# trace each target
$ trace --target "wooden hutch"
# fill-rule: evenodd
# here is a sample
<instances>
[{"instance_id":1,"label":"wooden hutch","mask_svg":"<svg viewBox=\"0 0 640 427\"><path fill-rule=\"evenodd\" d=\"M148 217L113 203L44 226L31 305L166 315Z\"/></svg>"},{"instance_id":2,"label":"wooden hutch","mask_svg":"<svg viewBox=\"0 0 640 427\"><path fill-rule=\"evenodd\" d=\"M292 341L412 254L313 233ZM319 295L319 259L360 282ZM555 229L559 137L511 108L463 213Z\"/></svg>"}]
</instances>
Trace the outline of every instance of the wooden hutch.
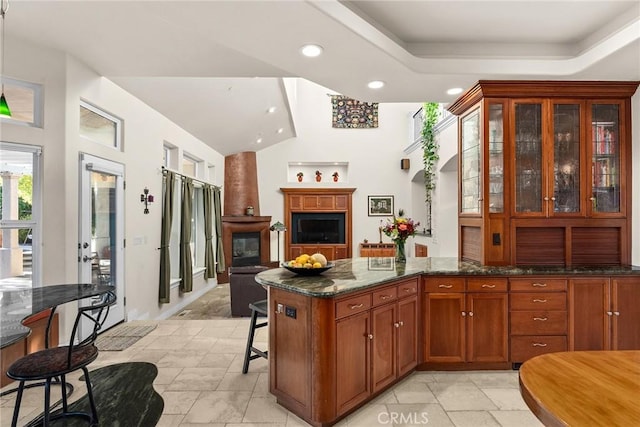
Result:
<instances>
[{"instance_id":1,"label":"wooden hutch","mask_svg":"<svg viewBox=\"0 0 640 427\"><path fill-rule=\"evenodd\" d=\"M572 81L480 81L447 108L459 117L459 258L488 265L586 266L593 265L629 265L631 258L631 108L630 99L640 82Z\"/></svg>"}]
</instances>

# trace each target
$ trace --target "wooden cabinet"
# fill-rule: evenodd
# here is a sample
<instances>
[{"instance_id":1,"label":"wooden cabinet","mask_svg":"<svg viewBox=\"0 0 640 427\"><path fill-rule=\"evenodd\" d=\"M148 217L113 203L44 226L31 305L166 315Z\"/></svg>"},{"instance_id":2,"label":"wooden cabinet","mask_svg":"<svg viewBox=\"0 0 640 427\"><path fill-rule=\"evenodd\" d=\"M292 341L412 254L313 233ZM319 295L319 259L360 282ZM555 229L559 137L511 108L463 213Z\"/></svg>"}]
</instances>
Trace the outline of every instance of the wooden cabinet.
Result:
<instances>
[{"instance_id":1,"label":"wooden cabinet","mask_svg":"<svg viewBox=\"0 0 640 427\"><path fill-rule=\"evenodd\" d=\"M535 278L509 278L510 290L510 360L514 363L521 363L532 357L546 353L567 350L567 324L568 320L567 307L567 280L562 278L533 277Z\"/></svg>"},{"instance_id":2,"label":"wooden cabinet","mask_svg":"<svg viewBox=\"0 0 640 427\"><path fill-rule=\"evenodd\" d=\"M428 257L428 246L423 244L415 243L414 245L415 257Z\"/></svg>"},{"instance_id":3,"label":"wooden cabinet","mask_svg":"<svg viewBox=\"0 0 640 427\"><path fill-rule=\"evenodd\" d=\"M340 384L336 389L336 407L338 415L344 413L366 400L371 395L371 368L370 345L371 316L368 310L361 313L336 321L336 351L339 356L336 365L336 377L340 379Z\"/></svg>"},{"instance_id":4,"label":"wooden cabinet","mask_svg":"<svg viewBox=\"0 0 640 427\"><path fill-rule=\"evenodd\" d=\"M640 298L640 279L636 277L603 277L601 278L589 278L571 279L569 283L570 311L569 325L570 329L570 350L617 350L640 349L640 309L638 305Z\"/></svg>"},{"instance_id":5,"label":"wooden cabinet","mask_svg":"<svg viewBox=\"0 0 640 427\"><path fill-rule=\"evenodd\" d=\"M285 235L285 259L293 259L304 253L311 254L318 252L323 254L329 260L343 259L352 257L352 193L356 190L352 188L341 188L337 189L323 188L280 188L284 195L284 224L288 231ZM299 222L302 218L296 216L299 214L308 215L305 219L309 225L309 232L304 232L304 238ZM317 228L321 221L326 221L329 229L321 231Z\"/></svg>"},{"instance_id":6,"label":"wooden cabinet","mask_svg":"<svg viewBox=\"0 0 640 427\"><path fill-rule=\"evenodd\" d=\"M459 224L459 258L489 265L550 265L571 266L631 264L630 217L628 213L632 193L628 190L631 177L631 98L639 84L634 82L480 81L449 107L450 112L459 115Z\"/></svg>"},{"instance_id":7,"label":"wooden cabinet","mask_svg":"<svg viewBox=\"0 0 640 427\"><path fill-rule=\"evenodd\" d=\"M507 280L502 278L467 278L430 277L425 280L424 309L424 362L508 362L508 341Z\"/></svg>"},{"instance_id":8,"label":"wooden cabinet","mask_svg":"<svg viewBox=\"0 0 640 427\"><path fill-rule=\"evenodd\" d=\"M360 243L360 257L391 257L395 256L395 245L392 243Z\"/></svg>"}]
</instances>

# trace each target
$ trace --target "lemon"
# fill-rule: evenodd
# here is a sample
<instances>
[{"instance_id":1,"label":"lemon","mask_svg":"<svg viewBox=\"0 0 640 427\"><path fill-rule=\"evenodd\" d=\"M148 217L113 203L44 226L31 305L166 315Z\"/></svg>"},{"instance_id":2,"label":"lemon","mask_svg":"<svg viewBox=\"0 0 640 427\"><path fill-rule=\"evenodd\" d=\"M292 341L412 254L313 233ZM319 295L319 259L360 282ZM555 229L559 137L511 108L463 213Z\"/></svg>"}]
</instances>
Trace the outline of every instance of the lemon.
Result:
<instances>
[{"instance_id":1,"label":"lemon","mask_svg":"<svg viewBox=\"0 0 640 427\"><path fill-rule=\"evenodd\" d=\"M313 264L313 268L321 268L323 267L321 263L320 262L316 262Z\"/></svg>"}]
</instances>

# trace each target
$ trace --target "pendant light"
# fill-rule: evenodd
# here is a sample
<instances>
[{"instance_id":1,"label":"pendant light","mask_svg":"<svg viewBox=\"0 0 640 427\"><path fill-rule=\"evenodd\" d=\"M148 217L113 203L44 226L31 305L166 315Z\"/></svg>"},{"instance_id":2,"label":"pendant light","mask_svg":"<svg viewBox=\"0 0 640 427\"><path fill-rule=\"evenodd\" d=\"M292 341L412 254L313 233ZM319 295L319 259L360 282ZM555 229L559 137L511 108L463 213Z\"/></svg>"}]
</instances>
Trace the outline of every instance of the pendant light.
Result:
<instances>
[{"instance_id":1,"label":"pendant light","mask_svg":"<svg viewBox=\"0 0 640 427\"><path fill-rule=\"evenodd\" d=\"M5 18L6 12L8 8L8 0L0 0L0 13L2 24L2 30L1 28L2 37L1 46L2 50L1 55L0 78L2 78L2 89L0 99L0 116L11 117L11 112L5 97L4 90L4 67L5 59L4 61L5 53Z\"/></svg>"}]
</instances>

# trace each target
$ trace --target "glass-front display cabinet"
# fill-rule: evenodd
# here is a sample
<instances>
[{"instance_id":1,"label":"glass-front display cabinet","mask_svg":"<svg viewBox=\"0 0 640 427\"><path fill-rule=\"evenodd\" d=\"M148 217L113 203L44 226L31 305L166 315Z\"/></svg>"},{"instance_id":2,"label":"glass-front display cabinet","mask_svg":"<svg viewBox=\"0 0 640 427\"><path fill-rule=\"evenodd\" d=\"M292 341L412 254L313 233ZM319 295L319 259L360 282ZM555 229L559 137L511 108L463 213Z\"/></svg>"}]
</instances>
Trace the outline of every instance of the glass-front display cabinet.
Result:
<instances>
[{"instance_id":1,"label":"glass-front display cabinet","mask_svg":"<svg viewBox=\"0 0 640 427\"><path fill-rule=\"evenodd\" d=\"M480 81L447 108L459 117L460 192L459 197L459 258L487 265L563 266L604 265L629 265L631 260L630 219L628 214L631 198L631 96L637 91L637 82L549 81Z\"/></svg>"}]
</instances>

